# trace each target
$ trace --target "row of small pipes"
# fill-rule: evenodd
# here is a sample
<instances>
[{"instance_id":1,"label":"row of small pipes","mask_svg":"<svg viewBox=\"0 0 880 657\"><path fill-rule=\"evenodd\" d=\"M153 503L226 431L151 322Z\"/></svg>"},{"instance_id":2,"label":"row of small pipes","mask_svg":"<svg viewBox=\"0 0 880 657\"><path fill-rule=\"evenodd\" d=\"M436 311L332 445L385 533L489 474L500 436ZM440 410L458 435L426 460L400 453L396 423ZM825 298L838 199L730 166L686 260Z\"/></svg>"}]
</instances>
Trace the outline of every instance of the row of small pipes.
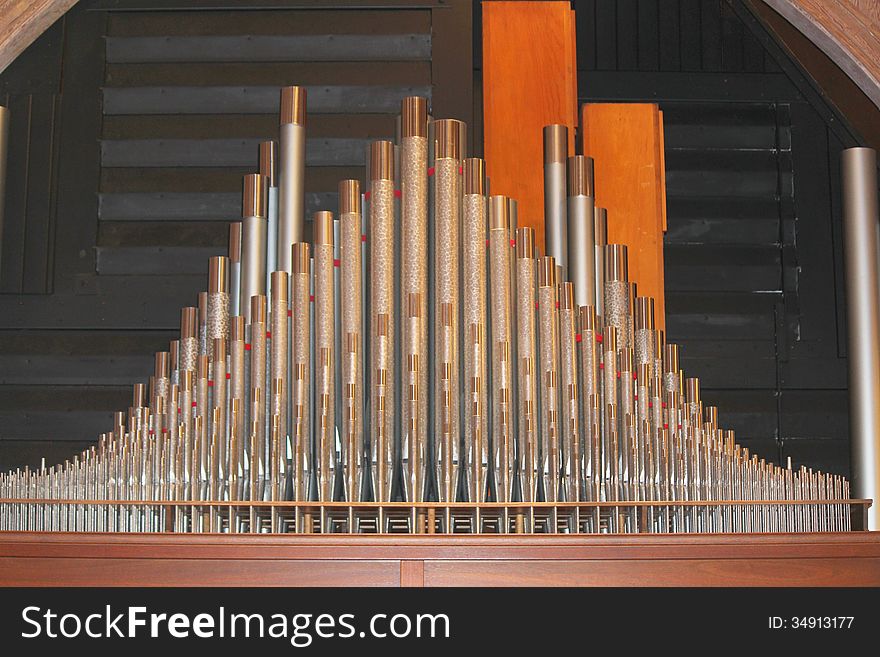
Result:
<instances>
[{"instance_id":1,"label":"row of small pipes","mask_svg":"<svg viewBox=\"0 0 880 657\"><path fill-rule=\"evenodd\" d=\"M698 378L683 378L678 351L655 326L653 298L640 296L628 276L627 246L607 243L608 213L595 205L592 159L569 155L566 126L544 129L546 254L539 253L533 228L518 226L516 201L490 193L484 161L466 157L466 125L454 119L431 120L424 97L403 99L397 141L373 141L367 154L367 188L354 179L340 182L338 216L324 210L313 215L310 242L304 221L305 89L282 88L279 149L270 141L259 145L260 172L243 177L243 220L230 226L229 255L210 258L207 289L196 306L182 309L180 338L157 355L149 385L136 384L129 412L118 412L97 445L61 465L0 475L0 498L187 502L516 503L672 502L679 505L652 507L647 520L632 510L584 525L591 531L632 531L634 523L659 531L795 531L849 528L848 482L842 477L767 463L736 443L733 432L719 427L717 408L703 406ZM161 524L151 508L135 511L123 504L110 522L107 508L74 504L74 514L19 513L17 503L3 503L0 529L151 530ZM710 507L699 503L729 500L764 501L765 505ZM175 525L182 531L220 530L213 523ZM822 502L778 510L772 504L793 500Z\"/></svg>"}]
</instances>

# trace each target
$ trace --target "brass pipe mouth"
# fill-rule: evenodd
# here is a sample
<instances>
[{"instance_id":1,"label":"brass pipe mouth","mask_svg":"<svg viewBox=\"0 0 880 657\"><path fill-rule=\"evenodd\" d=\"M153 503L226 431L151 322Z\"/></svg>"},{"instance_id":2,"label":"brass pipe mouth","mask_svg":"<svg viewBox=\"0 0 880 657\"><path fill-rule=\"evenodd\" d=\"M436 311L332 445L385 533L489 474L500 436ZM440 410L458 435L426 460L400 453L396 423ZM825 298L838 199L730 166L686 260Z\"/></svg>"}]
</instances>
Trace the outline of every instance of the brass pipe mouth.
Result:
<instances>
[{"instance_id":1,"label":"brass pipe mouth","mask_svg":"<svg viewBox=\"0 0 880 657\"><path fill-rule=\"evenodd\" d=\"M198 337L198 308L194 307L184 307L181 311L180 329L181 337L182 339L189 338L194 338Z\"/></svg>"},{"instance_id":2,"label":"brass pipe mouth","mask_svg":"<svg viewBox=\"0 0 880 657\"><path fill-rule=\"evenodd\" d=\"M262 175L258 174L248 174L243 177L243 192L242 217L265 217L266 213L264 205L265 194L264 191L264 179Z\"/></svg>"},{"instance_id":3,"label":"brass pipe mouth","mask_svg":"<svg viewBox=\"0 0 880 657\"><path fill-rule=\"evenodd\" d=\"M668 373L677 373L679 369L679 344L670 343L665 345L664 352L664 370Z\"/></svg>"},{"instance_id":4,"label":"brass pipe mouth","mask_svg":"<svg viewBox=\"0 0 880 657\"><path fill-rule=\"evenodd\" d=\"M510 230L510 207L506 196L497 195L495 196L490 196L489 203L489 218L490 230Z\"/></svg>"},{"instance_id":5,"label":"brass pipe mouth","mask_svg":"<svg viewBox=\"0 0 880 657\"><path fill-rule=\"evenodd\" d=\"M686 386L687 402L691 404L699 403L700 395L700 383L698 378L694 377L688 377L686 380Z\"/></svg>"},{"instance_id":6,"label":"brass pipe mouth","mask_svg":"<svg viewBox=\"0 0 880 657\"><path fill-rule=\"evenodd\" d=\"M194 372L191 370L184 370L181 374L181 382L180 386L181 390L186 391L192 391L193 386Z\"/></svg>"},{"instance_id":7,"label":"brass pipe mouth","mask_svg":"<svg viewBox=\"0 0 880 657\"><path fill-rule=\"evenodd\" d=\"M521 227L516 232L516 256L521 259L526 258L531 259L535 257L535 230L531 227Z\"/></svg>"},{"instance_id":8,"label":"brass pipe mouth","mask_svg":"<svg viewBox=\"0 0 880 657\"><path fill-rule=\"evenodd\" d=\"M271 294L273 302L282 302L287 303L289 295L288 274L286 271L276 271L271 273Z\"/></svg>"},{"instance_id":9,"label":"brass pipe mouth","mask_svg":"<svg viewBox=\"0 0 880 657\"><path fill-rule=\"evenodd\" d=\"M361 210L361 199L360 184L358 180L354 179L341 180L338 186L339 206L339 215L355 213L360 214Z\"/></svg>"},{"instance_id":10,"label":"brass pipe mouth","mask_svg":"<svg viewBox=\"0 0 880 657\"><path fill-rule=\"evenodd\" d=\"M170 341L169 345L170 363L170 371L173 372L179 369L179 353L180 341L176 339Z\"/></svg>"},{"instance_id":11,"label":"brass pipe mouth","mask_svg":"<svg viewBox=\"0 0 880 657\"><path fill-rule=\"evenodd\" d=\"M608 244L605 248L605 277L606 281L619 281L628 282L628 273L627 246L620 244Z\"/></svg>"},{"instance_id":12,"label":"brass pipe mouth","mask_svg":"<svg viewBox=\"0 0 880 657\"><path fill-rule=\"evenodd\" d=\"M655 358L662 359L664 351L665 345L665 334L663 330L655 330L654 337L655 335L655 351L654 349Z\"/></svg>"},{"instance_id":13,"label":"brass pipe mouth","mask_svg":"<svg viewBox=\"0 0 880 657\"><path fill-rule=\"evenodd\" d=\"M393 143L390 141L383 140L372 142L370 146L370 181L385 180L393 180L394 160Z\"/></svg>"},{"instance_id":14,"label":"brass pipe mouth","mask_svg":"<svg viewBox=\"0 0 880 657\"><path fill-rule=\"evenodd\" d=\"M544 256L539 259L538 279L539 281L539 287L555 287L557 283L557 265L553 256Z\"/></svg>"},{"instance_id":15,"label":"brass pipe mouth","mask_svg":"<svg viewBox=\"0 0 880 657\"><path fill-rule=\"evenodd\" d=\"M633 352L631 348L625 348L620 350L619 365L619 371L624 372L633 372Z\"/></svg>"},{"instance_id":16,"label":"brass pipe mouth","mask_svg":"<svg viewBox=\"0 0 880 657\"><path fill-rule=\"evenodd\" d=\"M607 209L598 206L594 208L594 234L595 244L598 246L605 246L607 243Z\"/></svg>"},{"instance_id":17,"label":"brass pipe mouth","mask_svg":"<svg viewBox=\"0 0 880 657\"><path fill-rule=\"evenodd\" d=\"M704 409L705 421L714 427L718 427L718 407L714 406L708 406Z\"/></svg>"},{"instance_id":18,"label":"brass pipe mouth","mask_svg":"<svg viewBox=\"0 0 880 657\"><path fill-rule=\"evenodd\" d=\"M577 155L568 158L567 193L569 197L576 196L585 196L594 197L595 193L594 186L594 163L592 158L581 155Z\"/></svg>"},{"instance_id":19,"label":"brass pipe mouth","mask_svg":"<svg viewBox=\"0 0 880 657\"><path fill-rule=\"evenodd\" d=\"M463 122L455 119L441 119L434 122L435 159L443 159L447 158L451 159L460 160L462 155L462 138L464 130L464 126Z\"/></svg>"},{"instance_id":20,"label":"brass pipe mouth","mask_svg":"<svg viewBox=\"0 0 880 657\"><path fill-rule=\"evenodd\" d=\"M213 354L214 362L220 361L224 361L227 353L226 348L226 339L222 337L212 339ZM219 385L219 381L214 383Z\"/></svg>"},{"instance_id":21,"label":"brass pipe mouth","mask_svg":"<svg viewBox=\"0 0 880 657\"><path fill-rule=\"evenodd\" d=\"M568 126L560 124L552 124L543 127L543 142L544 164L561 163L565 163L568 156Z\"/></svg>"},{"instance_id":22,"label":"brass pipe mouth","mask_svg":"<svg viewBox=\"0 0 880 657\"><path fill-rule=\"evenodd\" d=\"M211 379L210 368L210 361L207 354L203 354L198 356L197 365L197 378L202 379Z\"/></svg>"},{"instance_id":23,"label":"brass pipe mouth","mask_svg":"<svg viewBox=\"0 0 880 657\"><path fill-rule=\"evenodd\" d=\"M272 140L269 140L259 143L259 171L267 183L269 187L276 187L276 171L277 153L276 142Z\"/></svg>"},{"instance_id":24,"label":"brass pipe mouth","mask_svg":"<svg viewBox=\"0 0 880 657\"><path fill-rule=\"evenodd\" d=\"M566 281L561 284L560 289L560 308L563 310L572 310L575 308L574 295L574 287L573 283Z\"/></svg>"},{"instance_id":25,"label":"brass pipe mouth","mask_svg":"<svg viewBox=\"0 0 880 657\"><path fill-rule=\"evenodd\" d=\"M146 386L142 383L136 383L133 385L132 398L132 404L134 408L139 408L144 407L146 395Z\"/></svg>"},{"instance_id":26,"label":"brass pipe mouth","mask_svg":"<svg viewBox=\"0 0 880 657\"><path fill-rule=\"evenodd\" d=\"M310 270L310 244L302 242L298 242L291 245L291 255L292 269L294 274L309 274Z\"/></svg>"},{"instance_id":27,"label":"brass pipe mouth","mask_svg":"<svg viewBox=\"0 0 880 657\"><path fill-rule=\"evenodd\" d=\"M290 86L281 88L280 117L280 124L292 124L302 126L306 126L306 111L307 95L306 88L301 86Z\"/></svg>"},{"instance_id":28,"label":"brass pipe mouth","mask_svg":"<svg viewBox=\"0 0 880 657\"><path fill-rule=\"evenodd\" d=\"M319 211L314 213L313 218L313 241L315 245L327 245L331 246L334 244L333 233L333 213L329 211Z\"/></svg>"},{"instance_id":29,"label":"brass pipe mouth","mask_svg":"<svg viewBox=\"0 0 880 657\"><path fill-rule=\"evenodd\" d=\"M596 331L596 317L595 306L591 305L587 305L585 306L580 306L579 311L579 331L583 332L588 331Z\"/></svg>"},{"instance_id":30,"label":"brass pipe mouth","mask_svg":"<svg viewBox=\"0 0 880 657\"><path fill-rule=\"evenodd\" d=\"M207 303L208 293L204 291L199 293L198 298L198 306L199 322L201 326L207 323Z\"/></svg>"},{"instance_id":31,"label":"brass pipe mouth","mask_svg":"<svg viewBox=\"0 0 880 657\"><path fill-rule=\"evenodd\" d=\"M244 316L238 315L230 318L230 341L245 341L245 320Z\"/></svg>"},{"instance_id":32,"label":"brass pipe mouth","mask_svg":"<svg viewBox=\"0 0 880 657\"><path fill-rule=\"evenodd\" d=\"M609 325L605 325L603 333L603 352L617 352L617 330L615 326Z\"/></svg>"},{"instance_id":33,"label":"brass pipe mouth","mask_svg":"<svg viewBox=\"0 0 880 657\"><path fill-rule=\"evenodd\" d=\"M651 297L636 297L635 316L635 328L638 330L652 330L655 328L654 313L654 299Z\"/></svg>"},{"instance_id":34,"label":"brass pipe mouth","mask_svg":"<svg viewBox=\"0 0 880 657\"><path fill-rule=\"evenodd\" d=\"M472 194L479 195L484 195L486 190L485 161L479 158L468 158L464 160L463 174L464 172L463 193L466 195Z\"/></svg>"},{"instance_id":35,"label":"brass pipe mouth","mask_svg":"<svg viewBox=\"0 0 880 657\"><path fill-rule=\"evenodd\" d=\"M208 291L212 294L219 293L228 293L228 267L229 259L225 256L215 256L210 258L209 263Z\"/></svg>"},{"instance_id":36,"label":"brass pipe mouth","mask_svg":"<svg viewBox=\"0 0 880 657\"><path fill-rule=\"evenodd\" d=\"M419 96L407 96L401 102L401 134L403 138L412 137L427 138L427 99Z\"/></svg>"},{"instance_id":37,"label":"brass pipe mouth","mask_svg":"<svg viewBox=\"0 0 880 657\"><path fill-rule=\"evenodd\" d=\"M229 226L228 247L228 256L231 263L239 263L241 259L242 222L231 222Z\"/></svg>"},{"instance_id":38,"label":"brass pipe mouth","mask_svg":"<svg viewBox=\"0 0 880 657\"><path fill-rule=\"evenodd\" d=\"M255 295L250 298L251 310L251 323L261 323L265 324L267 320L267 297L264 295Z\"/></svg>"}]
</instances>

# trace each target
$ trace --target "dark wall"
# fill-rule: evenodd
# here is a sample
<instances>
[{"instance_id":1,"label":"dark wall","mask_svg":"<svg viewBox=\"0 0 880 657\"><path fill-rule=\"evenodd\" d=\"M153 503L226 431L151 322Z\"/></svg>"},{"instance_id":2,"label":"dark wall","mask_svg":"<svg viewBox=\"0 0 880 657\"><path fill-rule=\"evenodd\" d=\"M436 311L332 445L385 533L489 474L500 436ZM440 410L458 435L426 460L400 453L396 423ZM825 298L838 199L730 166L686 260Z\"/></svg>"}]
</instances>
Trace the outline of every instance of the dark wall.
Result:
<instances>
[{"instance_id":1,"label":"dark wall","mask_svg":"<svg viewBox=\"0 0 880 657\"><path fill-rule=\"evenodd\" d=\"M205 3L167 0L101 0L79 3L0 76L0 92L5 94L12 112L10 167L0 280L0 469L69 457L111 426L112 411L129 407L131 383L147 380L154 351L166 349L178 326L180 307L195 304L197 292L205 288L208 256L225 252L228 222L240 216L241 175L256 170L258 141L277 136L278 87L295 83L309 86L307 194L309 209L336 209L336 183L346 177L362 178L365 145L372 139L392 137L401 97L412 94L430 95L434 114L472 121L471 5L467 2L344 2L211 2L217 10L204 10Z\"/></svg>"},{"instance_id":2,"label":"dark wall","mask_svg":"<svg viewBox=\"0 0 880 657\"><path fill-rule=\"evenodd\" d=\"M0 89L14 111L0 290L0 469L61 458L76 451L108 426L111 411L128 405L130 383L146 379L153 354L174 337L179 307L192 304L205 282L206 257L225 249L225 222L235 217L241 174L254 169L256 141L274 135L277 86L296 83L316 86L310 98L323 109L310 113L308 192L331 207L337 179L359 175L364 141L391 133L397 99L406 92L427 89L437 116L459 116L472 124L473 152L481 153L479 5L462 2L390 3L386 9L246 9L258 3L212 2L237 11L194 11L192 2L106 0L79 4L0 76ZM686 371L703 379L705 399L720 407L721 420L761 456L848 474L845 336L841 258L839 151L857 141L739 0L578 0L576 7L580 101L656 101L665 113L668 174L667 295L669 339L682 343ZM389 52L389 34L411 47ZM332 41L333 61L317 61ZM357 103L351 90L337 97L340 87L359 87ZM263 1L261 7L297 4Z\"/></svg>"}]
</instances>

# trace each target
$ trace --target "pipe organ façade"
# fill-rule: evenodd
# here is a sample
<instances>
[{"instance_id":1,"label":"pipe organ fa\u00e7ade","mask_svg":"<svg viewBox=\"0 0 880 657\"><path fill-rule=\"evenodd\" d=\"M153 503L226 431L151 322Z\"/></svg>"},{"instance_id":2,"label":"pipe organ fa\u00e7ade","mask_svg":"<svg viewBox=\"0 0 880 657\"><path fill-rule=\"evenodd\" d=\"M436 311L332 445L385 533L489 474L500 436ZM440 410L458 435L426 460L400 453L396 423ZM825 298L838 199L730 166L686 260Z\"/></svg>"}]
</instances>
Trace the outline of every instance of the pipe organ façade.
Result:
<instances>
[{"instance_id":1,"label":"pipe organ fa\u00e7ade","mask_svg":"<svg viewBox=\"0 0 880 657\"><path fill-rule=\"evenodd\" d=\"M289 86L281 90L279 142L266 141L255 156L260 172L243 177L242 221L230 225L229 256L210 258L206 292L181 312L180 337L156 357L150 384L136 383L128 412L118 412L97 445L61 465L0 475L0 530L68 531L518 533L827 531L850 530L849 483L839 476L771 464L736 444L733 432L720 427L717 408L702 406L699 379L685 377L679 366L679 348L654 327L654 299L640 296L627 271L627 246L606 243L608 213L595 205L591 158L568 155L566 126L547 126L544 131L546 254L538 253L533 228L517 228L517 201L491 194L484 161L466 156L466 125L454 119L431 120L424 97L403 99L396 141L373 141L367 154L365 187L356 180L340 181L338 212L315 212L307 242L304 217L306 90Z\"/></svg>"}]
</instances>

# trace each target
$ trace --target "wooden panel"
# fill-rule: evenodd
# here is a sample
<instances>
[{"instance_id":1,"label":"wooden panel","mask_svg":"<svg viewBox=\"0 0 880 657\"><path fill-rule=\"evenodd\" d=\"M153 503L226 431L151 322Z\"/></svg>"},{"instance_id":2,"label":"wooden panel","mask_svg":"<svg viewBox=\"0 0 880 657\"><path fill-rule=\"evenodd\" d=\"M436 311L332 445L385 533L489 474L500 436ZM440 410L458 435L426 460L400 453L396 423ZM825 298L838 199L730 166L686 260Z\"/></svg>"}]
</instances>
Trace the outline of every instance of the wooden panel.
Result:
<instances>
[{"instance_id":1,"label":"wooden panel","mask_svg":"<svg viewBox=\"0 0 880 657\"><path fill-rule=\"evenodd\" d=\"M581 129L584 154L593 157L595 164L596 204L608 209L608 242L628 245L630 280L637 282L639 294L655 297L655 310L658 328L665 329L665 305L663 251L664 206L665 202L661 127L657 104L589 104L583 105Z\"/></svg>"},{"instance_id":2,"label":"wooden panel","mask_svg":"<svg viewBox=\"0 0 880 657\"><path fill-rule=\"evenodd\" d=\"M877 586L880 582L880 533L858 532L845 534L669 535L424 536L304 535L268 536L196 535L0 534L0 585L106 586L161 585L209 586L274 585L297 586L420 586L422 576L425 585L565 586L580 585L631 586Z\"/></svg>"},{"instance_id":3,"label":"wooden panel","mask_svg":"<svg viewBox=\"0 0 880 657\"><path fill-rule=\"evenodd\" d=\"M574 18L568 2L485 2L483 6L483 51L484 145L487 170L493 193L511 196L518 201L520 226L534 226L540 250L544 250L543 200L543 126L557 122L569 126L569 149L573 154L576 119L575 74L575 46L571 37Z\"/></svg>"}]
</instances>

